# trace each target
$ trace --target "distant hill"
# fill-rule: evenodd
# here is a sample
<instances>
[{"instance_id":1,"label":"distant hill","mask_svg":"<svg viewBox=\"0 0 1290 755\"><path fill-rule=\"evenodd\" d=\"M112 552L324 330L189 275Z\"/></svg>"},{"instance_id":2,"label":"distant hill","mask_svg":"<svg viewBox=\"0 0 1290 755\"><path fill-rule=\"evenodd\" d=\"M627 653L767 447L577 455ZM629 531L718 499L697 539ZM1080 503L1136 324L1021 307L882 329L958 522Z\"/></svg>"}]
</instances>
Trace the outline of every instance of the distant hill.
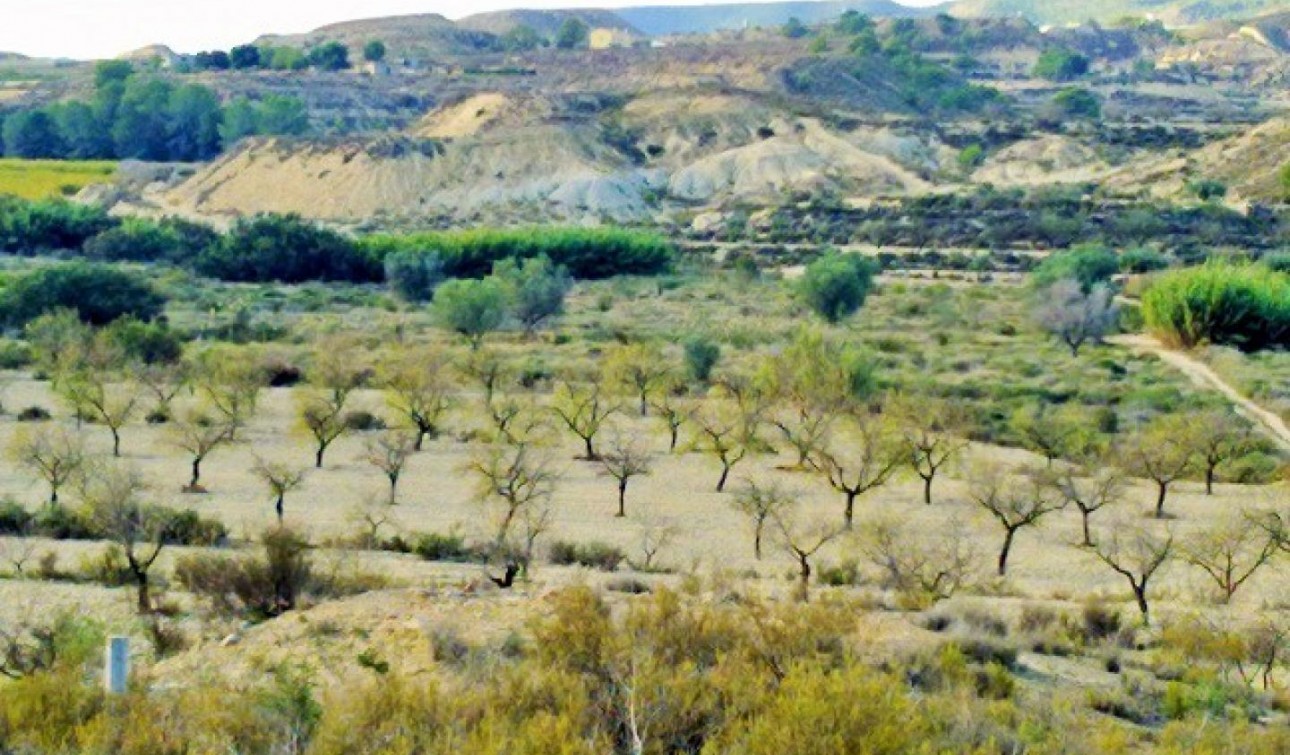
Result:
<instances>
[{"instance_id":1,"label":"distant hill","mask_svg":"<svg viewBox=\"0 0 1290 755\"><path fill-rule=\"evenodd\" d=\"M640 31L653 37L677 34L704 33L747 26L776 26L784 24L791 18L796 18L809 25L834 20L850 9L875 17L920 17L933 15L945 8L911 8L889 0L798 0L787 2L720 4L693 6L645 6L616 9L615 14Z\"/></svg>"},{"instance_id":2,"label":"distant hill","mask_svg":"<svg viewBox=\"0 0 1290 755\"><path fill-rule=\"evenodd\" d=\"M431 58L439 56L468 54L488 47L493 39L493 35L480 31L464 28L438 14L420 14L349 21L326 26L304 34L262 36L255 43L307 47L327 41L339 41L349 46L351 50L360 50L370 40L378 39L385 42L392 57Z\"/></svg>"},{"instance_id":3,"label":"distant hill","mask_svg":"<svg viewBox=\"0 0 1290 755\"><path fill-rule=\"evenodd\" d=\"M1022 16L1039 25L1081 23L1091 20L1103 23L1114 21L1129 16L1152 16L1174 26L1184 26L1219 20L1245 19L1284 9L1287 0L1082 0L1078 2L1062 2L1054 0L959 0L951 5L951 14L961 17L977 17Z\"/></svg>"},{"instance_id":4,"label":"distant hill","mask_svg":"<svg viewBox=\"0 0 1290 755\"><path fill-rule=\"evenodd\" d=\"M457 25L462 28L501 36L518 26L528 26L544 37L551 38L568 18L577 18L592 28L618 29L639 34L640 30L636 29L614 11L588 9L584 10L514 10L477 14L458 20Z\"/></svg>"}]
</instances>

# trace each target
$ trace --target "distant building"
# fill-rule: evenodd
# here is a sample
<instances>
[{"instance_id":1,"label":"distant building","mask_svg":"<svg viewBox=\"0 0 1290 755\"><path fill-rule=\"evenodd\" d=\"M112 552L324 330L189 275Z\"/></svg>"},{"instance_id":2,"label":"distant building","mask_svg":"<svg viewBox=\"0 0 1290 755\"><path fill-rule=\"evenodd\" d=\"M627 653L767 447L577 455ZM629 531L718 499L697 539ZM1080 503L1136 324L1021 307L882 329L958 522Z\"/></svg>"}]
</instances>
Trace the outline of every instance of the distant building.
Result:
<instances>
[{"instance_id":1,"label":"distant building","mask_svg":"<svg viewBox=\"0 0 1290 755\"><path fill-rule=\"evenodd\" d=\"M632 47L639 41L636 36L625 30L608 28L596 28L590 32L588 42L590 49L597 50Z\"/></svg>"},{"instance_id":2,"label":"distant building","mask_svg":"<svg viewBox=\"0 0 1290 755\"><path fill-rule=\"evenodd\" d=\"M376 77L385 77L392 75L392 69L390 65L383 61L364 61L359 68L359 72L365 75Z\"/></svg>"}]
</instances>

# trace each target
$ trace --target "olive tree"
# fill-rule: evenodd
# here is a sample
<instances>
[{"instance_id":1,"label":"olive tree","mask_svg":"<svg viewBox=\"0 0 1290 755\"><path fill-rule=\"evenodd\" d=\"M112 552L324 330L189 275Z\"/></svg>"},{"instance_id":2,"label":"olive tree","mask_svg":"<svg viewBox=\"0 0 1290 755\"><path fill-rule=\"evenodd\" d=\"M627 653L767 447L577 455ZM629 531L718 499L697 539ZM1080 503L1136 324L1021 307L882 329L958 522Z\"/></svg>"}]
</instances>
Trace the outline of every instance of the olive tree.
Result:
<instances>
[{"instance_id":1,"label":"olive tree","mask_svg":"<svg viewBox=\"0 0 1290 755\"><path fill-rule=\"evenodd\" d=\"M565 299L572 286L572 279L565 267L554 265L546 255L522 260L508 259L500 261L494 266L493 275L501 284L505 293L511 315L520 323L526 335L532 335L541 324L563 313Z\"/></svg>"},{"instance_id":2,"label":"olive tree","mask_svg":"<svg viewBox=\"0 0 1290 755\"><path fill-rule=\"evenodd\" d=\"M507 296L505 288L501 282L493 278L486 278L481 280L461 279L447 281L437 288L433 297L432 308L436 317L444 327L466 338L473 350L479 349L486 335L500 328L504 321L506 313Z\"/></svg>"},{"instance_id":3,"label":"olive tree","mask_svg":"<svg viewBox=\"0 0 1290 755\"><path fill-rule=\"evenodd\" d=\"M809 264L797 284L798 295L809 308L830 323L837 323L859 310L864 303L872 287L872 279L877 270L875 264L861 255L830 253Z\"/></svg>"}]
</instances>

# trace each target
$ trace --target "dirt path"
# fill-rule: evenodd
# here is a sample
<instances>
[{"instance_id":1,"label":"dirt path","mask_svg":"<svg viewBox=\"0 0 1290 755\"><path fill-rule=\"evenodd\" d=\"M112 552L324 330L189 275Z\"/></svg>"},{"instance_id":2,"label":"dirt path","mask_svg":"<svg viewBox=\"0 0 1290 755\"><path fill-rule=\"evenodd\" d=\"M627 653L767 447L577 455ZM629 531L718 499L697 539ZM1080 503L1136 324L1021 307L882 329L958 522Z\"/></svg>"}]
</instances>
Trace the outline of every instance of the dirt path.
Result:
<instances>
[{"instance_id":1,"label":"dirt path","mask_svg":"<svg viewBox=\"0 0 1290 755\"><path fill-rule=\"evenodd\" d=\"M1238 413L1255 423L1270 437L1285 449L1290 452L1290 428L1280 416L1264 408L1242 394L1204 363L1186 353L1169 349L1152 337L1144 335L1123 335L1110 338L1109 342L1140 352L1148 352L1159 356L1163 361L1186 374L1194 383L1218 390L1234 404Z\"/></svg>"}]
</instances>

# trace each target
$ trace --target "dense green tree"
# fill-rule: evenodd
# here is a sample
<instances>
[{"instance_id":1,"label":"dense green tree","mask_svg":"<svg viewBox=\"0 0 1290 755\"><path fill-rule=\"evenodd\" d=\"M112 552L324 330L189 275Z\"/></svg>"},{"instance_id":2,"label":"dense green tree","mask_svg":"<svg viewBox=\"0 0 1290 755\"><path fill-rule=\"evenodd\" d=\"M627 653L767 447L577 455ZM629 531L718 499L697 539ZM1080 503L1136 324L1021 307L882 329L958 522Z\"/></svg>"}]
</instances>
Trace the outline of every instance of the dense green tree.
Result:
<instances>
[{"instance_id":1,"label":"dense green tree","mask_svg":"<svg viewBox=\"0 0 1290 755\"><path fill-rule=\"evenodd\" d=\"M331 41L308 50L308 58L310 65L324 71L338 71L350 68L349 51L345 45L339 42Z\"/></svg>"},{"instance_id":2,"label":"dense green tree","mask_svg":"<svg viewBox=\"0 0 1290 755\"><path fill-rule=\"evenodd\" d=\"M545 45L549 42L530 26L523 24L518 24L503 34L499 40L499 47L505 51L514 52L527 52Z\"/></svg>"},{"instance_id":3,"label":"dense green tree","mask_svg":"<svg viewBox=\"0 0 1290 755\"><path fill-rule=\"evenodd\" d=\"M1083 55L1064 48L1051 48L1042 52L1033 70L1033 75L1055 81L1069 81L1083 76L1088 73L1090 66L1090 60Z\"/></svg>"},{"instance_id":4,"label":"dense green tree","mask_svg":"<svg viewBox=\"0 0 1290 755\"><path fill-rule=\"evenodd\" d=\"M810 308L830 323L837 323L857 311L863 304L872 286L872 278L876 271L874 264L860 255L831 253L809 264L798 285L799 295Z\"/></svg>"},{"instance_id":5,"label":"dense green tree","mask_svg":"<svg viewBox=\"0 0 1290 755\"><path fill-rule=\"evenodd\" d=\"M95 325L103 325L129 315L140 320L151 320L161 314L164 301L143 275L106 266L81 262L73 262L43 268L18 278L0 294L0 312L9 326L20 326L44 314L63 309L74 310L82 320Z\"/></svg>"},{"instance_id":6,"label":"dense green tree","mask_svg":"<svg viewBox=\"0 0 1290 755\"><path fill-rule=\"evenodd\" d=\"M506 293L502 284L493 277L480 280L462 279L449 281L439 286L434 295L433 308L436 316L443 326L465 337L474 349L478 348L486 335L500 327L506 315Z\"/></svg>"},{"instance_id":7,"label":"dense green tree","mask_svg":"<svg viewBox=\"0 0 1290 755\"><path fill-rule=\"evenodd\" d=\"M108 159L114 156L113 145L108 129L104 128L91 105L80 101L70 101L58 107L55 114L64 149L63 156L69 159L85 160L96 159Z\"/></svg>"},{"instance_id":8,"label":"dense green tree","mask_svg":"<svg viewBox=\"0 0 1290 755\"><path fill-rule=\"evenodd\" d=\"M186 85L172 92L168 109L169 159L188 162L210 159L219 153L221 148L220 128L223 118L222 108L216 94L208 88L196 85Z\"/></svg>"},{"instance_id":9,"label":"dense green tree","mask_svg":"<svg viewBox=\"0 0 1290 755\"><path fill-rule=\"evenodd\" d=\"M273 48L268 60L269 66L272 70L287 71L303 70L309 66L309 59L301 50L287 46Z\"/></svg>"},{"instance_id":10,"label":"dense green tree","mask_svg":"<svg viewBox=\"0 0 1290 755\"><path fill-rule=\"evenodd\" d=\"M570 17L563 22L557 31L555 38L556 47L560 49L573 49L581 47L587 43L589 36L589 29L586 23L577 18Z\"/></svg>"},{"instance_id":11,"label":"dense green tree","mask_svg":"<svg viewBox=\"0 0 1290 755\"><path fill-rule=\"evenodd\" d=\"M874 22L869 16L854 10L848 10L843 13L836 24L836 28L839 33L847 35L854 36L874 29Z\"/></svg>"},{"instance_id":12,"label":"dense green tree","mask_svg":"<svg viewBox=\"0 0 1290 755\"><path fill-rule=\"evenodd\" d=\"M96 89L102 89L111 84L116 83L122 84L134 74L133 64L126 60L105 60L97 63L95 67L94 80Z\"/></svg>"},{"instance_id":13,"label":"dense green tree","mask_svg":"<svg viewBox=\"0 0 1290 755\"><path fill-rule=\"evenodd\" d=\"M380 62L384 60L387 54L387 48L384 42L380 40L371 40L364 45L363 55L365 60L371 62Z\"/></svg>"},{"instance_id":14,"label":"dense green tree","mask_svg":"<svg viewBox=\"0 0 1290 755\"><path fill-rule=\"evenodd\" d=\"M782 34L786 37L793 39L804 37L810 33L809 29L796 17L792 17L782 26Z\"/></svg>"},{"instance_id":15,"label":"dense green tree","mask_svg":"<svg viewBox=\"0 0 1290 755\"><path fill-rule=\"evenodd\" d=\"M65 149L56 121L48 112L42 109L24 110L10 115L4 121L3 139L6 155L27 159L42 159L62 157Z\"/></svg>"},{"instance_id":16,"label":"dense green tree","mask_svg":"<svg viewBox=\"0 0 1290 755\"><path fill-rule=\"evenodd\" d=\"M1101 112L1101 100L1097 95L1086 89L1075 87L1070 87L1059 92L1053 97L1051 104L1060 116L1093 120L1100 118Z\"/></svg>"},{"instance_id":17,"label":"dense green tree","mask_svg":"<svg viewBox=\"0 0 1290 755\"><path fill-rule=\"evenodd\" d=\"M393 292L403 300L409 302L427 302L433 298L435 289L444 279L442 256L435 252L425 252L409 250L400 250L387 255L384 260L384 269L386 281Z\"/></svg>"},{"instance_id":18,"label":"dense green tree","mask_svg":"<svg viewBox=\"0 0 1290 755\"><path fill-rule=\"evenodd\" d=\"M223 118L220 127L220 134L223 145L230 146L243 138L259 134L259 108L246 97L236 97L224 109Z\"/></svg>"},{"instance_id":19,"label":"dense green tree","mask_svg":"<svg viewBox=\"0 0 1290 755\"><path fill-rule=\"evenodd\" d=\"M123 158L157 161L166 161L170 155L170 138L171 132L168 114L173 87L163 80L132 77L125 85L116 119L112 127L112 134L118 157Z\"/></svg>"},{"instance_id":20,"label":"dense green tree","mask_svg":"<svg viewBox=\"0 0 1290 755\"><path fill-rule=\"evenodd\" d=\"M351 239L295 215L266 214L239 221L225 236L221 243L210 246L198 258L196 266L200 273L230 281L295 283L314 280L376 282L382 278L381 267L359 250Z\"/></svg>"},{"instance_id":21,"label":"dense green tree","mask_svg":"<svg viewBox=\"0 0 1290 755\"><path fill-rule=\"evenodd\" d=\"M499 262L494 269L494 276L504 285L511 315L524 327L526 333L531 333L545 321L562 313L565 299L572 285L572 280L565 268L553 264L549 258L545 255L520 261L512 259Z\"/></svg>"},{"instance_id":22,"label":"dense green tree","mask_svg":"<svg viewBox=\"0 0 1290 755\"><path fill-rule=\"evenodd\" d=\"M1038 288L1046 288L1061 280L1076 280L1085 294L1098 284L1108 283L1119 270L1121 262L1112 251L1099 245L1082 245L1050 255L1041 262L1032 273L1031 281Z\"/></svg>"},{"instance_id":23,"label":"dense green tree","mask_svg":"<svg viewBox=\"0 0 1290 755\"><path fill-rule=\"evenodd\" d=\"M260 48L249 44L234 47L230 52L229 56L232 67L239 70L259 68L262 64Z\"/></svg>"},{"instance_id":24,"label":"dense green tree","mask_svg":"<svg viewBox=\"0 0 1290 755\"><path fill-rule=\"evenodd\" d=\"M309 132L310 124L307 107L300 98L282 95L267 95L260 104L257 117L257 133L264 135L303 135Z\"/></svg>"}]
</instances>

